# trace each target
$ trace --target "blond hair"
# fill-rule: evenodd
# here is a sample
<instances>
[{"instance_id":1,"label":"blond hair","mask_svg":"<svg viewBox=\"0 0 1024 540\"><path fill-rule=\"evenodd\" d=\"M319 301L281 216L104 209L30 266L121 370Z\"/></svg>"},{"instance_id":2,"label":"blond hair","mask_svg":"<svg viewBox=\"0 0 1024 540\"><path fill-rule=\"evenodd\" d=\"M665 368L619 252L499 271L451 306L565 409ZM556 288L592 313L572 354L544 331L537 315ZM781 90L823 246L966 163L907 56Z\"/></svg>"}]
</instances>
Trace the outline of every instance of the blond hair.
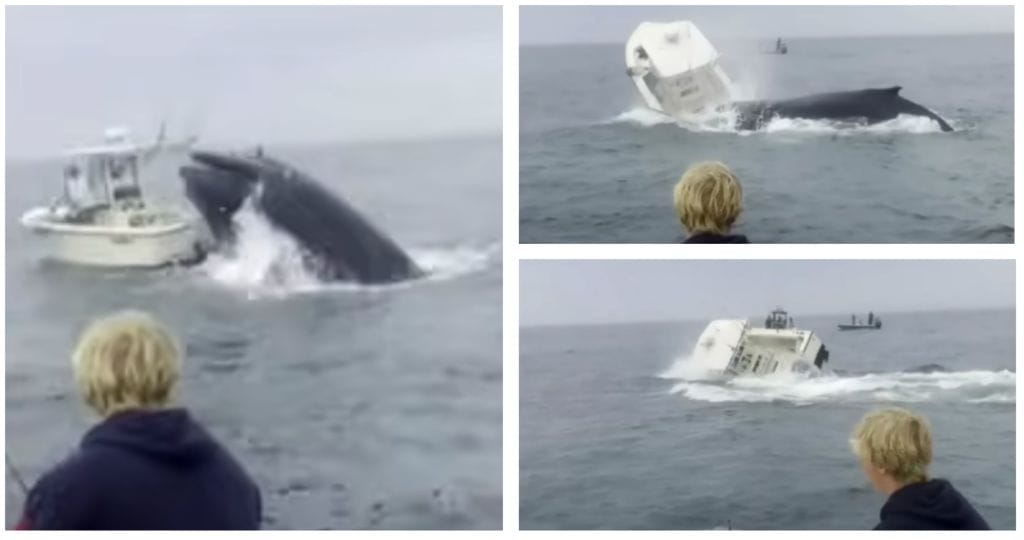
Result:
<instances>
[{"instance_id":1,"label":"blond hair","mask_svg":"<svg viewBox=\"0 0 1024 540\"><path fill-rule=\"evenodd\" d=\"M850 441L853 451L862 462L872 465L898 481L905 483L924 481L928 478L927 469L932 459L932 441L928 424L923 417L901 408L890 408L873 411L864 416L854 429Z\"/></svg>"},{"instance_id":2,"label":"blond hair","mask_svg":"<svg viewBox=\"0 0 1024 540\"><path fill-rule=\"evenodd\" d=\"M180 364L179 348L173 335L151 315L135 311L125 311L96 320L82 334L72 356L72 365L75 381L86 403L103 417L128 409L149 409L166 407L172 399L179 376Z\"/></svg>"},{"instance_id":3,"label":"blond hair","mask_svg":"<svg viewBox=\"0 0 1024 540\"><path fill-rule=\"evenodd\" d=\"M727 234L742 211L742 188L737 177L727 166L719 162L700 162L690 167L683 175L674 188L674 204L676 212L682 224L689 233L709 232L719 234Z\"/></svg>"}]
</instances>

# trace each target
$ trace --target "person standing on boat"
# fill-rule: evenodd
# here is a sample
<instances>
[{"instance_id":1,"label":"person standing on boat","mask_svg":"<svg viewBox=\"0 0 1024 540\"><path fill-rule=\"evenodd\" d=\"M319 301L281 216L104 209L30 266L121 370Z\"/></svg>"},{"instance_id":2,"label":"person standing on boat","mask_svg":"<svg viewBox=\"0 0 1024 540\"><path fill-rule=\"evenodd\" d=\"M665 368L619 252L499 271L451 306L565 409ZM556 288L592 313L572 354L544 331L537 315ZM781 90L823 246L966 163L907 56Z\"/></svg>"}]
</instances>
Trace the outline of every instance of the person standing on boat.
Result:
<instances>
[{"instance_id":1,"label":"person standing on boat","mask_svg":"<svg viewBox=\"0 0 1024 540\"><path fill-rule=\"evenodd\" d=\"M86 177L82 174L81 170L77 164L70 164L65 169L65 182L66 190L65 195L69 203L76 208L86 206L90 195Z\"/></svg>"},{"instance_id":2,"label":"person standing on boat","mask_svg":"<svg viewBox=\"0 0 1024 540\"><path fill-rule=\"evenodd\" d=\"M928 469L933 453L931 433L925 419L904 409L892 408L873 411L865 416L855 427L850 442L853 452L859 459L864 474L876 490L889 497L880 510L880 521L874 530L989 530L989 525L971 504L945 479L929 479Z\"/></svg>"},{"instance_id":3,"label":"person standing on boat","mask_svg":"<svg viewBox=\"0 0 1024 540\"><path fill-rule=\"evenodd\" d=\"M731 230L742 211L742 188L736 175L725 165L719 162L702 162L694 165L687 170L675 186L673 191L674 205L677 216L687 235L684 243L750 243L745 236L731 234Z\"/></svg>"},{"instance_id":4,"label":"person standing on boat","mask_svg":"<svg viewBox=\"0 0 1024 540\"><path fill-rule=\"evenodd\" d=\"M86 404L103 419L83 436L77 451L44 475L29 492L18 529L165 530L258 529L261 521L261 496L258 488L241 466L184 409L172 407L180 372L180 350L173 336L151 316L136 312L123 312L97 321L84 332L72 356L73 376Z\"/></svg>"}]
</instances>

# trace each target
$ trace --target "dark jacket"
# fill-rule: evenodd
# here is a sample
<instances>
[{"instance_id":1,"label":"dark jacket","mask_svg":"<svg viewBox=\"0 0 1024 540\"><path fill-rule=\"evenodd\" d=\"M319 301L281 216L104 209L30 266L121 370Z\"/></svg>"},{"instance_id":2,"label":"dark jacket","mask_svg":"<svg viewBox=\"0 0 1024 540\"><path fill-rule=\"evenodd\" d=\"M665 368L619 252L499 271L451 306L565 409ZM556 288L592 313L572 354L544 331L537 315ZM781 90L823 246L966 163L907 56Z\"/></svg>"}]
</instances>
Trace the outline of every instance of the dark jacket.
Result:
<instances>
[{"instance_id":1,"label":"dark jacket","mask_svg":"<svg viewBox=\"0 0 1024 540\"><path fill-rule=\"evenodd\" d=\"M750 243L746 236L742 235L720 235L708 232L701 232L684 239L683 243L706 244L717 244L721 243L740 244L745 244Z\"/></svg>"},{"instance_id":2,"label":"dark jacket","mask_svg":"<svg viewBox=\"0 0 1024 540\"><path fill-rule=\"evenodd\" d=\"M258 488L236 461L182 409L157 411L131 411L114 414L85 434L77 451L42 477L29 493L19 528L35 529L164 530L258 529L261 517L261 501Z\"/></svg>"},{"instance_id":3,"label":"dark jacket","mask_svg":"<svg viewBox=\"0 0 1024 540\"><path fill-rule=\"evenodd\" d=\"M892 493L880 512L880 523L874 528L878 530L990 530L989 525L968 501L945 479L933 479L927 481L909 484Z\"/></svg>"}]
</instances>

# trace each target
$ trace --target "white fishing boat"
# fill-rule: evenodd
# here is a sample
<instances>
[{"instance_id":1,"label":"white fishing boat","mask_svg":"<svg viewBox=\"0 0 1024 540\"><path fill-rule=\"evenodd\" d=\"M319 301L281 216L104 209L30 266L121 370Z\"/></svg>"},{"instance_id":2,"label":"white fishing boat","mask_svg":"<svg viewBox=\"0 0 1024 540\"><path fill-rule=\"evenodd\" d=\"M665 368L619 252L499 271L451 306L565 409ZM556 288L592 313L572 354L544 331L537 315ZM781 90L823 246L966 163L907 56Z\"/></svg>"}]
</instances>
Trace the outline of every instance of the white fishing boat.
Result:
<instances>
[{"instance_id":1,"label":"white fishing boat","mask_svg":"<svg viewBox=\"0 0 1024 540\"><path fill-rule=\"evenodd\" d=\"M695 25L688 20L668 23L643 22L637 27L626 42L625 52L627 71L647 107L667 115L683 120L703 115L732 102L732 82L719 64L719 53Z\"/></svg>"},{"instance_id":2,"label":"white fishing boat","mask_svg":"<svg viewBox=\"0 0 1024 540\"><path fill-rule=\"evenodd\" d=\"M45 249L49 257L72 264L111 267L156 267L194 259L199 256L196 231L187 215L171 207L154 203L144 197L139 177L140 169L149 159L170 146L163 143L163 135L152 145L136 145L131 142L126 129L113 127L105 132L104 143L98 146L72 149L64 154L67 162L64 168L62 193L51 205L31 209L22 216L21 223L36 235L39 240L48 244Z\"/></svg>"},{"instance_id":3,"label":"white fishing boat","mask_svg":"<svg viewBox=\"0 0 1024 540\"><path fill-rule=\"evenodd\" d=\"M713 370L726 375L748 375L761 376L786 373L803 373L821 369L828 360L829 352L813 331L796 328L793 319L781 308L772 312L766 319L764 327L755 327L746 320L715 320L710 322L698 339L694 354L700 356L704 364Z\"/></svg>"}]
</instances>

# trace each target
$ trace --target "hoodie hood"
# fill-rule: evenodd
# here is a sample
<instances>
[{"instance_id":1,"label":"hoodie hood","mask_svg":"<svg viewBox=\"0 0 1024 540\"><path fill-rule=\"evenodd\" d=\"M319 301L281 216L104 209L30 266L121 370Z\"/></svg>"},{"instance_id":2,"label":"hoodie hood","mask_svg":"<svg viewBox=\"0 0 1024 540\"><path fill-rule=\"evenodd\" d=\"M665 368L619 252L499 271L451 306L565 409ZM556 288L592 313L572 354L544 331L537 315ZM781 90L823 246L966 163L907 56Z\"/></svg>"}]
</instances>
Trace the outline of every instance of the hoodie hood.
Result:
<instances>
[{"instance_id":1,"label":"hoodie hood","mask_svg":"<svg viewBox=\"0 0 1024 540\"><path fill-rule=\"evenodd\" d=\"M970 529L989 529L988 525L964 497L945 479L933 479L927 481L910 484L893 493L880 511L880 528L961 530Z\"/></svg>"},{"instance_id":2,"label":"hoodie hood","mask_svg":"<svg viewBox=\"0 0 1024 540\"><path fill-rule=\"evenodd\" d=\"M83 438L81 445L83 449L91 447L115 447L146 455L160 461L181 466L209 459L217 451L218 447L211 437L194 421L185 409L171 409L155 411L127 411L115 414L90 430Z\"/></svg>"}]
</instances>

